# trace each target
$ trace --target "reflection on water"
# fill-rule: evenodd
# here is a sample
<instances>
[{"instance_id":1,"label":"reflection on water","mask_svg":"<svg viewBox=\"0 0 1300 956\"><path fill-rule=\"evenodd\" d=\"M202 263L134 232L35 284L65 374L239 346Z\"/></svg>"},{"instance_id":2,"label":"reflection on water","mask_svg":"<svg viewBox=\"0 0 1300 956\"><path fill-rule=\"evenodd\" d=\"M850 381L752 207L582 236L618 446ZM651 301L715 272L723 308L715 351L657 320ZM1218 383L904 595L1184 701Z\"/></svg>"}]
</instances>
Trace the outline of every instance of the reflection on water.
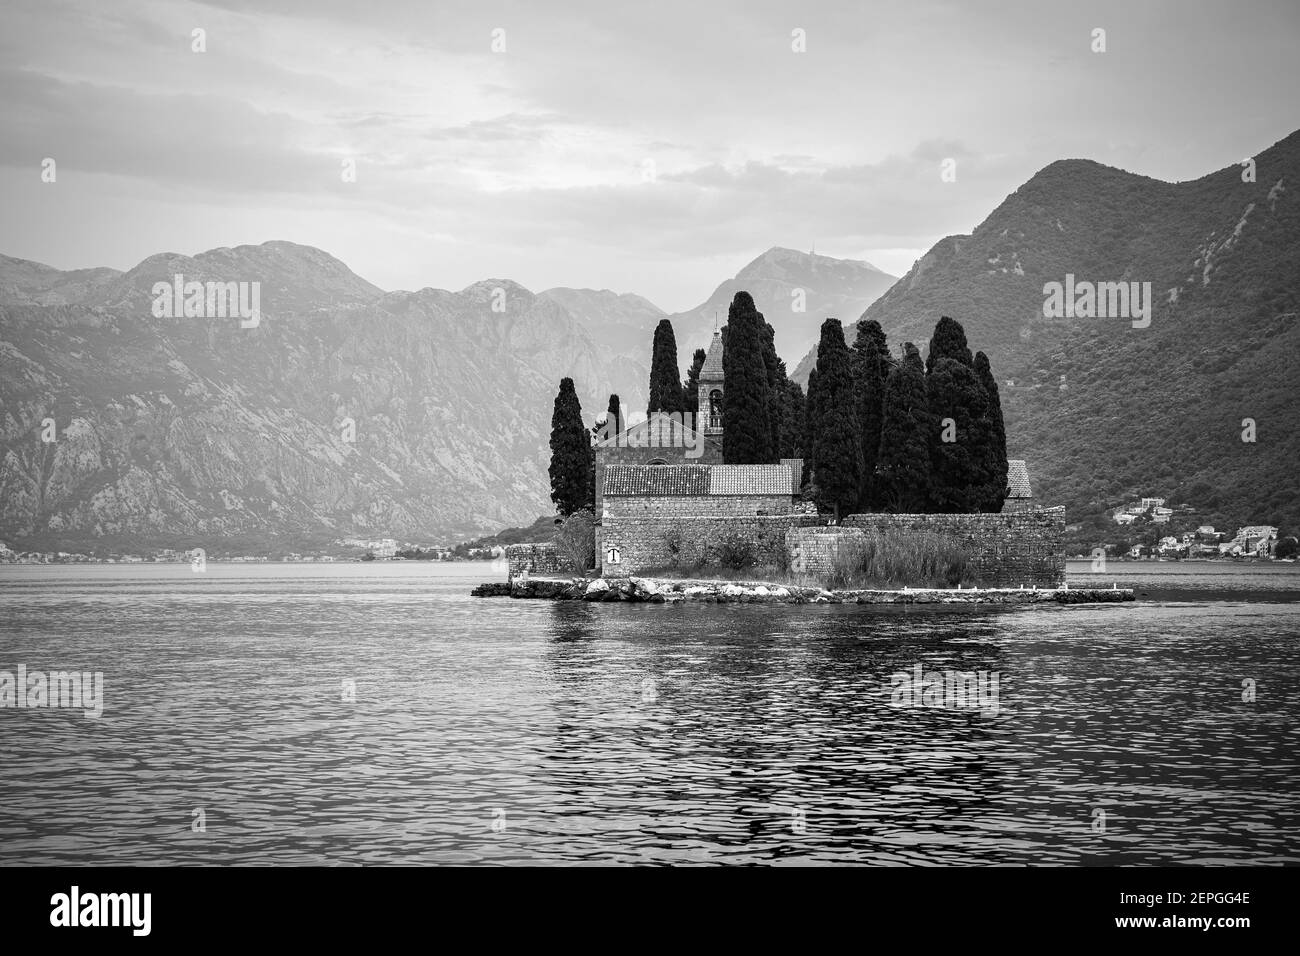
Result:
<instances>
[{"instance_id":1,"label":"reflection on water","mask_svg":"<svg viewBox=\"0 0 1300 956\"><path fill-rule=\"evenodd\" d=\"M1179 582L1170 600L1114 605L974 610L969 608L601 605L469 599L469 584L489 576L485 566L384 565L323 567L215 566L195 575L185 566L0 569L0 668L103 670L107 704L99 721L69 710L0 710L6 762L0 789L0 863L370 863L774 862L1155 864L1300 862L1300 809L1297 805L1299 573L1263 584L1242 569ZM997 716L960 706L891 707L891 674L996 673ZM355 681L355 701L344 700L344 681Z\"/></svg>"}]
</instances>

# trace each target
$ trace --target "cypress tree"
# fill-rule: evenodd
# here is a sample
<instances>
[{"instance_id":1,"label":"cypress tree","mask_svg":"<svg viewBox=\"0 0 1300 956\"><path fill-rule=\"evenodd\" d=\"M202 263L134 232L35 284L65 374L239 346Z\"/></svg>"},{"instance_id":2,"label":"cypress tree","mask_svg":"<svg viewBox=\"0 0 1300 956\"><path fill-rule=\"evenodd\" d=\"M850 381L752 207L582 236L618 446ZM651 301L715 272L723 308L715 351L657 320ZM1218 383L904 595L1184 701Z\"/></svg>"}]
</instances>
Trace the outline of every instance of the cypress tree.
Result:
<instances>
[{"instance_id":1,"label":"cypress tree","mask_svg":"<svg viewBox=\"0 0 1300 956\"><path fill-rule=\"evenodd\" d=\"M983 428L986 439L984 454L984 490L980 510L999 514L1004 506L1007 491L1008 471L1005 423L1001 406L999 390L986 355L981 351L976 353L974 361L975 373L985 393L985 405L986 413Z\"/></svg>"},{"instance_id":2,"label":"cypress tree","mask_svg":"<svg viewBox=\"0 0 1300 956\"><path fill-rule=\"evenodd\" d=\"M816 482L823 499L834 511L837 523L842 514L850 513L858 502L861 490L863 457L861 427L853 360L845 343L841 323L837 319L829 318L823 321L817 355L817 378L819 393L819 416L814 454Z\"/></svg>"},{"instance_id":3,"label":"cypress tree","mask_svg":"<svg viewBox=\"0 0 1300 956\"><path fill-rule=\"evenodd\" d=\"M806 411L804 393L802 387L788 378L784 379L781 407L782 431L778 458L807 458L804 440Z\"/></svg>"},{"instance_id":4,"label":"cypress tree","mask_svg":"<svg viewBox=\"0 0 1300 956\"><path fill-rule=\"evenodd\" d=\"M654 333L651 369L650 370L648 414L660 411L670 413L683 411L683 396L674 331L670 319L660 319Z\"/></svg>"},{"instance_id":5,"label":"cypress tree","mask_svg":"<svg viewBox=\"0 0 1300 956\"><path fill-rule=\"evenodd\" d=\"M587 459L586 472L588 476L586 484L586 493L585 500L582 506L594 514L596 497L596 451L595 444L589 441L587 447Z\"/></svg>"},{"instance_id":6,"label":"cypress tree","mask_svg":"<svg viewBox=\"0 0 1300 956\"><path fill-rule=\"evenodd\" d=\"M880 507L880 497L876 473L880 451L884 396L888 367L877 346L877 338L858 336L863 348L860 353L856 363L858 375L857 388L863 452L862 482L859 507L871 510Z\"/></svg>"},{"instance_id":7,"label":"cypress tree","mask_svg":"<svg viewBox=\"0 0 1300 956\"><path fill-rule=\"evenodd\" d=\"M801 486L811 481L815 482L814 467L814 451L816 444L820 411L820 391L816 369L809 372L809 385L805 403L803 442L804 458L804 474Z\"/></svg>"},{"instance_id":8,"label":"cypress tree","mask_svg":"<svg viewBox=\"0 0 1300 956\"><path fill-rule=\"evenodd\" d=\"M767 372L763 354L764 342L763 320L748 292L741 291L736 293L729 308L723 356L724 391L723 396L723 461L732 464L771 464L774 459L771 446L770 402Z\"/></svg>"},{"instance_id":9,"label":"cypress tree","mask_svg":"<svg viewBox=\"0 0 1300 956\"><path fill-rule=\"evenodd\" d=\"M618 394L614 393L610 395L606 416L606 433L611 437L621 433L624 417L621 411L621 402Z\"/></svg>"},{"instance_id":10,"label":"cypress tree","mask_svg":"<svg viewBox=\"0 0 1300 956\"><path fill-rule=\"evenodd\" d=\"M927 397L932 423L930 442L931 477L931 507L935 512L966 513L981 510L987 482L988 442L986 396L974 369L950 357L940 356L926 378Z\"/></svg>"},{"instance_id":11,"label":"cypress tree","mask_svg":"<svg viewBox=\"0 0 1300 956\"><path fill-rule=\"evenodd\" d=\"M567 377L562 379L554 404L550 437L551 459L549 470L551 485L551 496L559 514L567 516L585 507L590 507L594 491L593 464L593 450L589 435L583 421L580 403L572 379Z\"/></svg>"},{"instance_id":12,"label":"cypress tree","mask_svg":"<svg viewBox=\"0 0 1300 956\"><path fill-rule=\"evenodd\" d=\"M781 404L784 380L786 376L784 364L779 358L775 349L774 338L775 331L772 325L764 321L762 325L763 341L763 359L766 373L769 413L769 423L771 428L770 451L773 461L780 457L782 417Z\"/></svg>"},{"instance_id":13,"label":"cypress tree","mask_svg":"<svg viewBox=\"0 0 1300 956\"><path fill-rule=\"evenodd\" d=\"M865 353L867 342L874 342L878 352L883 356L888 354L886 336L879 322L873 319L868 321L865 317L858 323L854 347L856 351Z\"/></svg>"},{"instance_id":14,"label":"cypress tree","mask_svg":"<svg viewBox=\"0 0 1300 956\"><path fill-rule=\"evenodd\" d=\"M945 357L955 359L970 368L974 364L963 327L955 320L943 315L938 321L931 339L925 366L926 375L930 373L939 359Z\"/></svg>"},{"instance_id":15,"label":"cypress tree","mask_svg":"<svg viewBox=\"0 0 1300 956\"><path fill-rule=\"evenodd\" d=\"M688 371L686 383L683 389L683 409L692 415L692 426L698 430L702 428L699 420L700 410L698 406L699 398L698 384L700 371L706 358L706 352L703 348L694 350L691 366Z\"/></svg>"},{"instance_id":16,"label":"cypress tree","mask_svg":"<svg viewBox=\"0 0 1300 956\"><path fill-rule=\"evenodd\" d=\"M925 512L929 503L930 465L929 445L931 433L930 416L927 405L924 365L915 346L909 342L904 347L904 360L889 373L884 394L880 448L877 468L880 496L888 510L901 513Z\"/></svg>"}]
</instances>

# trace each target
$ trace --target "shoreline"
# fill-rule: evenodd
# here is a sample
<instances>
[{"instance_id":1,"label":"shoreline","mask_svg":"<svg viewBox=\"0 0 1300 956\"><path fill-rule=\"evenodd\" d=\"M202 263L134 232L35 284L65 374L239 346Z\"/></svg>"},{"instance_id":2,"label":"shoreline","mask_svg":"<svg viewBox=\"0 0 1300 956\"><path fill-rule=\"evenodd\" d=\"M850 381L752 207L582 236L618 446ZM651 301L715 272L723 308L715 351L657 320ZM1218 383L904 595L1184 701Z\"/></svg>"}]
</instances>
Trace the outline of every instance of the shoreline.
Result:
<instances>
[{"instance_id":1,"label":"shoreline","mask_svg":"<svg viewBox=\"0 0 1300 956\"><path fill-rule=\"evenodd\" d=\"M523 580L483 583L474 588L470 596L542 600L579 600L597 602L675 603L893 604L995 604L1000 605L1046 603L1070 604L1133 602L1136 598L1133 588L1075 588L1063 586L1056 588L877 589L839 590L761 582L694 579L535 577Z\"/></svg>"}]
</instances>

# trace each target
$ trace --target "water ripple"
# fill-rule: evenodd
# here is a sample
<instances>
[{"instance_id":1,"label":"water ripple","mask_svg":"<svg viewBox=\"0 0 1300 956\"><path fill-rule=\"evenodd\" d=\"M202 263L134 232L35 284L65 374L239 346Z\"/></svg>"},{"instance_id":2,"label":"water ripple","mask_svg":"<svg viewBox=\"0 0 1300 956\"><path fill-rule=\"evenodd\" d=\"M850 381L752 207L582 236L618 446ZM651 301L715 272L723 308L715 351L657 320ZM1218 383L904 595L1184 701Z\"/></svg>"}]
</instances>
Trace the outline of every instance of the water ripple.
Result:
<instances>
[{"instance_id":1,"label":"water ripple","mask_svg":"<svg viewBox=\"0 0 1300 956\"><path fill-rule=\"evenodd\" d=\"M485 569L383 565L314 569L219 566L207 577L172 567L8 569L0 573L0 668L103 671L107 704L98 721L71 710L0 710L6 769L0 781L0 863L161 864L573 863L740 864L1292 864L1300 862L1299 604L1274 580L1237 587L1273 594L1268 600L1219 600L1223 573L1171 600L1128 605L976 610L847 607L594 605L468 599L467 588ZM891 707L891 675L923 671L997 674L996 714L971 708Z\"/></svg>"}]
</instances>

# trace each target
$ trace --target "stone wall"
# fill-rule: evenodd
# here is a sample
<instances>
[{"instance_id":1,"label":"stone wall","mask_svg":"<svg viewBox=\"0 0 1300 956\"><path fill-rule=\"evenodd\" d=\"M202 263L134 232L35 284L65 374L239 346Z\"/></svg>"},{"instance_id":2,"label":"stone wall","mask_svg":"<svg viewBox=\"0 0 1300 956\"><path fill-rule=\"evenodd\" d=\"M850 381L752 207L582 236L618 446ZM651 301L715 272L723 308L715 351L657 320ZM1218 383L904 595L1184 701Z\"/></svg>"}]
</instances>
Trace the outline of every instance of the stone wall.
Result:
<instances>
[{"instance_id":1,"label":"stone wall","mask_svg":"<svg viewBox=\"0 0 1300 956\"><path fill-rule=\"evenodd\" d=\"M532 574L557 574L566 569L554 543L544 543L524 543L508 545L505 550L509 571L509 577L512 579L525 570Z\"/></svg>"},{"instance_id":2,"label":"stone wall","mask_svg":"<svg viewBox=\"0 0 1300 956\"><path fill-rule=\"evenodd\" d=\"M791 560L801 559L809 571L828 565L836 531L850 535L864 531L929 531L951 536L966 546L972 554L971 568L985 587L1012 587L1023 586L1055 587L1064 580L1065 562L1064 533L1065 523L1063 506L998 514L864 514L847 516L839 528L828 528L814 534L802 532L790 537L791 547L801 547L798 556L791 550Z\"/></svg>"},{"instance_id":3,"label":"stone wall","mask_svg":"<svg viewBox=\"0 0 1300 956\"><path fill-rule=\"evenodd\" d=\"M681 496L610 496L604 498L604 517L606 521L611 517L682 516L751 516L761 512L767 515L785 515L793 510L792 498L788 495L703 495Z\"/></svg>"},{"instance_id":4,"label":"stone wall","mask_svg":"<svg viewBox=\"0 0 1300 956\"><path fill-rule=\"evenodd\" d=\"M813 575L825 575L832 570L834 557L840 542L851 537L862 537L866 534L862 529L850 527L821 527L791 528L785 535L791 571Z\"/></svg>"},{"instance_id":5,"label":"stone wall","mask_svg":"<svg viewBox=\"0 0 1300 956\"><path fill-rule=\"evenodd\" d=\"M602 576L621 577L657 569L691 570L702 564L723 563L723 554L729 544L735 544L752 555L754 565L784 567L787 562L786 533L789 529L820 524L822 519L810 514L777 514L762 516L753 514L753 497L745 497L751 504L749 514L729 514L717 511L706 514L686 514L667 509L651 512L610 513L609 506L614 499L607 499L607 510L600 529ZM611 548L618 551L621 561L615 565L607 557ZM678 499L674 504L686 501L698 505L702 498Z\"/></svg>"}]
</instances>

